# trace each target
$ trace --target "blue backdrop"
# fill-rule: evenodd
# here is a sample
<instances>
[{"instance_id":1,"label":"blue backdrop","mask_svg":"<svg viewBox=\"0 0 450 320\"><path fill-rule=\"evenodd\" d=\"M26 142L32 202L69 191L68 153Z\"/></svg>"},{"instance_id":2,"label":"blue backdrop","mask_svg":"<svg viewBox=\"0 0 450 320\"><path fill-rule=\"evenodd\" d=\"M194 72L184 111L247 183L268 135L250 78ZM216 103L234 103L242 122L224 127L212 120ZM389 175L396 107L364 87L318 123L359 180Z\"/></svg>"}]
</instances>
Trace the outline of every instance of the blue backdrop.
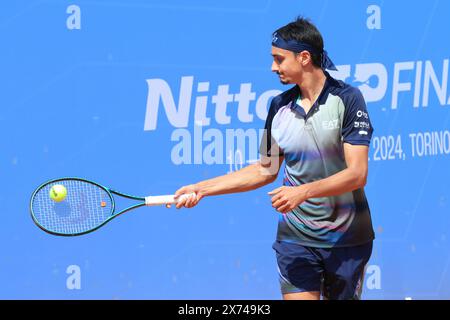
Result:
<instances>
[{"instance_id":1,"label":"blue backdrop","mask_svg":"<svg viewBox=\"0 0 450 320\"><path fill-rule=\"evenodd\" d=\"M450 1L268 1L144 0L87 1L8 1L0 4L0 65L2 76L0 91L0 165L2 221L0 225L0 299L280 299L274 253L270 247L276 235L277 213L271 208L268 192L281 184L281 177L273 184L251 192L206 198L194 209L140 208L117 218L98 231L82 237L65 238L48 235L34 226L29 213L29 199L34 189L44 181L62 176L86 177L117 190L136 195L173 194L180 186L234 171L254 161L269 101L273 96L286 89L270 71L271 61L270 50L271 32L301 15L311 18L323 34L326 49L339 69L335 76L362 89L375 131L370 150L370 168L366 190L376 234L373 254L366 271L363 299L450 299L450 118L449 61Z\"/></svg>"}]
</instances>

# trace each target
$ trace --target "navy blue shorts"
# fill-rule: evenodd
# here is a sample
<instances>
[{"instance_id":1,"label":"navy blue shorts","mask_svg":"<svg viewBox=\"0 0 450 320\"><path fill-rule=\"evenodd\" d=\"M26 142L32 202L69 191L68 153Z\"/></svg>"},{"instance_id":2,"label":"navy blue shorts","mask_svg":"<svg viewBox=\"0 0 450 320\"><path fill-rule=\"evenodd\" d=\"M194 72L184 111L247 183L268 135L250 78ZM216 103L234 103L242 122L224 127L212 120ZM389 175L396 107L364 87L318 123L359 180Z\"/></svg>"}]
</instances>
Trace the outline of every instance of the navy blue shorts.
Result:
<instances>
[{"instance_id":1,"label":"navy blue shorts","mask_svg":"<svg viewBox=\"0 0 450 320\"><path fill-rule=\"evenodd\" d=\"M370 258L372 251L372 241L358 246L331 248L318 248L308 247L293 243L276 241L272 246L276 253L281 290L283 294L316 291L320 292L324 298L332 300L339 299L360 299L362 290L365 267Z\"/></svg>"}]
</instances>

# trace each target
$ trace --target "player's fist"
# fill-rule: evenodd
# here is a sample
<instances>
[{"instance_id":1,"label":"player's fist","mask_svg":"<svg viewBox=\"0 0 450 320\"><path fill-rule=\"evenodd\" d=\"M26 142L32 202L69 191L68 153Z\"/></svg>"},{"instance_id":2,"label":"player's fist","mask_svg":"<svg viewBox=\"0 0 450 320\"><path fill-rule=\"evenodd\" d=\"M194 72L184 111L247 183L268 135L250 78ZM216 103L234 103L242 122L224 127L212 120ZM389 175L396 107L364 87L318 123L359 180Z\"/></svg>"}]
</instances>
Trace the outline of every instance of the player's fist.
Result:
<instances>
[{"instance_id":1,"label":"player's fist","mask_svg":"<svg viewBox=\"0 0 450 320\"><path fill-rule=\"evenodd\" d=\"M198 186L194 184L184 186L179 189L175 192L175 200L177 200L176 207L178 209L182 207L191 208L198 204L198 202L202 199L204 195L203 196L202 192ZM191 196L185 197L181 197L181 195L188 194L193 194L191 193L196 194Z\"/></svg>"},{"instance_id":2,"label":"player's fist","mask_svg":"<svg viewBox=\"0 0 450 320\"><path fill-rule=\"evenodd\" d=\"M304 185L298 186L283 186L275 189L268 193L272 197L271 202L272 200L272 206L279 212L285 214L297 207L307 199L306 189L303 187Z\"/></svg>"}]
</instances>

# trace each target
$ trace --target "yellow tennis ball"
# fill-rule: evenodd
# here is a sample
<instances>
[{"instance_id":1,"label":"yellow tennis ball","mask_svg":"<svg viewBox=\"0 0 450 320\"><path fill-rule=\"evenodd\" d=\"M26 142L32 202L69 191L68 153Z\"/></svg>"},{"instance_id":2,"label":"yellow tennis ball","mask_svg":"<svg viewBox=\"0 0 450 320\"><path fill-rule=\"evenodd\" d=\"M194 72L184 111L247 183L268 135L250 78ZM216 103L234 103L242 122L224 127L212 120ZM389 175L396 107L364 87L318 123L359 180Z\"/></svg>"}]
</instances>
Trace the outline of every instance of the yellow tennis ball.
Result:
<instances>
[{"instance_id":1,"label":"yellow tennis ball","mask_svg":"<svg viewBox=\"0 0 450 320\"><path fill-rule=\"evenodd\" d=\"M50 198L56 202L60 202L64 200L65 199L67 195L67 191L65 187L63 185L59 184L52 186L49 193L50 194Z\"/></svg>"}]
</instances>

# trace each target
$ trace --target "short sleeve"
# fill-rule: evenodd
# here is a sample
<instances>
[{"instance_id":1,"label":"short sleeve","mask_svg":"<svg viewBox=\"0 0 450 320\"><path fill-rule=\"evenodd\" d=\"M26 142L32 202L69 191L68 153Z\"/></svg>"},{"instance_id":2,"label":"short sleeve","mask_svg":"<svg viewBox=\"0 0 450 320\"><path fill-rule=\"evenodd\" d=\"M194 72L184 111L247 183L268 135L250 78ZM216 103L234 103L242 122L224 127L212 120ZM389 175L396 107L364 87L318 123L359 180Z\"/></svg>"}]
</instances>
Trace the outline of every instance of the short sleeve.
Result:
<instances>
[{"instance_id":1,"label":"short sleeve","mask_svg":"<svg viewBox=\"0 0 450 320\"><path fill-rule=\"evenodd\" d=\"M260 155L264 157L270 157L283 155L282 151L279 146L275 139L272 131L273 129L273 120L278 109L276 101L278 99L274 98L271 103L268 114L266 120L263 133L260 144L259 151Z\"/></svg>"},{"instance_id":2,"label":"short sleeve","mask_svg":"<svg viewBox=\"0 0 450 320\"><path fill-rule=\"evenodd\" d=\"M373 129L363 96L359 89L352 87L350 87L343 99L345 109L342 130L342 141L354 145L364 145L369 146L372 137Z\"/></svg>"}]
</instances>

